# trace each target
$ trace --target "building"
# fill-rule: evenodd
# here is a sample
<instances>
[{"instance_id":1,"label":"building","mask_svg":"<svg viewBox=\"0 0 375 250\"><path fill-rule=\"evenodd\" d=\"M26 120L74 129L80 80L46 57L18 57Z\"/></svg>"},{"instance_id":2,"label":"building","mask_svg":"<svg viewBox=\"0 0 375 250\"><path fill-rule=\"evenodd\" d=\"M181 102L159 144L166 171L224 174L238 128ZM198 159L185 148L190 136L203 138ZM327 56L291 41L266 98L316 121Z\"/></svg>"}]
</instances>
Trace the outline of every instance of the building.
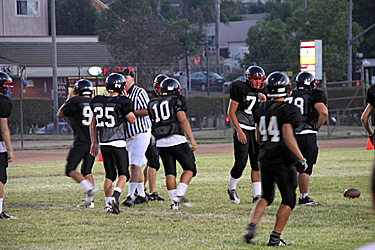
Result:
<instances>
[{"instance_id":1,"label":"building","mask_svg":"<svg viewBox=\"0 0 375 250\"><path fill-rule=\"evenodd\" d=\"M48 0L0 0L0 70L6 72L11 75L14 81L15 91L11 98L20 98L21 88L20 68L26 67L27 80L27 84L23 92L23 98L52 98L52 39L48 34ZM68 90L68 86L72 84L81 77L89 78L88 68L92 66L104 67L110 65L112 60L111 56L106 44L99 41L98 36L58 36L56 40L57 44L57 59L58 97L66 97ZM104 9L105 4L99 1ZM99 79L98 85L103 84Z\"/></svg>"}]
</instances>

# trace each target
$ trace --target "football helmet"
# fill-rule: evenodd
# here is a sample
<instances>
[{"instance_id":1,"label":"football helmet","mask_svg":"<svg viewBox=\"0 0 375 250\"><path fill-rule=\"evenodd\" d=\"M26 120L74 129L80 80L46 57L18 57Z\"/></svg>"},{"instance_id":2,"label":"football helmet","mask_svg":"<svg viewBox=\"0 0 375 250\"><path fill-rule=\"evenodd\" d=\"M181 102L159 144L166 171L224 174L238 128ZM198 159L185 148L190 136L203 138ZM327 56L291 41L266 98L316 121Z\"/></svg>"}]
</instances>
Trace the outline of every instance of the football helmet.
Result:
<instances>
[{"instance_id":1,"label":"football helmet","mask_svg":"<svg viewBox=\"0 0 375 250\"><path fill-rule=\"evenodd\" d=\"M266 76L265 72L261 67L257 66L251 66L247 68L246 73L246 82L249 83L252 88L257 89L263 89L264 87L264 82L266 78ZM256 82L260 80L262 82L258 83L260 82Z\"/></svg>"},{"instance_id":2,"label":"football helmet","mask_svg":"<svg viewBox=\"0 0 375 250\"><path fill-rule=\"evenodd\" d=\"M93 93L93 87L92 83L88 80L84 79L80 79L82 80L77 81L74 86L73 88L76 94L79 96L89 95L91 97Z\"/></svg>"},{"instance_id":3,"label":"football helmet","mask_svg":"<svg viewBox=\"0 0 375 250\"><path fill-rule=\"evenodd\" d=\"M117 92L121 95L126 85L126 80L124 76L118 73L113 73L108 76L107 77L105 83L106 89L109 93L113 92Z\"/></svg>"},{"instance_id":4,"label":"football helmet","mask_svg":"<svg viewBox=\"0 0 375 250\"><path fill-rule=\"evenodd\" d=\"M182 95L182 89L180 85L179 81L173 78L167 78L163 80L160 85L160 92L162 96L169 95Z\"/></svg>"},{"instance_id":5,"label":"football helmet","mask_svg":"<svg viewBox=\"0 0 375 250\"><path fill-rule=\"evenodd\" d=\"M292 89L291 83L289 77L285 74L281 72L273 72L266 78L265 83L267 93L267 97L274 98L286 97L290 96Z\"/></svg>"},{"instance_id":6,"label":"football helmet","mask_svg":"<svg viewBox=\"0 0 375 250\"><path fill-rule=\"evenodd\" d=\"M301 72L297 75L296 80L296 85L297 89L301 90L308 89L315 89L316 87L316 82L317 82L315 78L311 73L307 72Z\"/></svg>"},{"instance_id":7,"label":"football helmet","mask_svg":"<svg viewBox=\"0 0 375 250\"><path fill-rule=\"evenodd\" d=\"M7 74L3 72L0 72L0 93L4 94L4 95L8 93L8 89L9 90L9 94L12 94L14 90L14 86L10 84L13 82L13 81L11 77Z\"/></svg>"},{"instance_id":8,"label":"football helmet","mask_svg":"<svg viewBox=\"0 0 375 250\"><path fill-rule=\"evenodd\" d=\"M155 89L157 95L159 96L161 95L160 90L160 85L163 80L167 78L168 78L168 76L163 74L161 74L157 75L154 79L153 86Z\"/></svg>"}]
</instances>

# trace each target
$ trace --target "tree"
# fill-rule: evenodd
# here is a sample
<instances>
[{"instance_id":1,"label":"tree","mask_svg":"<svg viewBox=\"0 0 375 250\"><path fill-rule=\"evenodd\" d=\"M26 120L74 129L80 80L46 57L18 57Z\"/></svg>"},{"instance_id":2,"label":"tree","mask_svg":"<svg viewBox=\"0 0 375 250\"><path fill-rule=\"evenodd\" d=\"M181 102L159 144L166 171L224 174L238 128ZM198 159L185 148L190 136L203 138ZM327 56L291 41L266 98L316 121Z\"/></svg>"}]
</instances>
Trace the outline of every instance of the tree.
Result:
<instances>
[{"instance_id":1,"label":"tree","mask_svg":"<svg viewBox=\"0 0 375 250\"><path fill-rule=\"evenodd\" d=\"M346 79L347 62L348 16L348 2L345 0L335 0L327 1L321 0L313 1L309 1L308 8L303 9L300 0L289 0L282 4L275 4L276 9L272 11L267 18L256 26L251 27L248 33L247 43L249 46L249 54L245 59L245 64L251 64L255 62L261 66L265 65L267 72L278 70L290 70L296 73L299 71L299 42L302 40L310 40L319 39L323 40L323 69L327 74L328 80L342 80ZM353 34L359 34L362 29L357 23L353 22ZM360 41L353 44L354 52L359 45ZM281 7L284 11L279 11Z\"/></svg>"},{"instance_id":2,"label":"tree","mask_svg":"<svg viewBox=\"0 0 375 250\"><path fill-rule=\"evenodd\" d=\"M182 19L176 20L167 20L157 15L156 11L152 9L148 0L117 0L109 5L109 9L103 12L99 20L98 30L101 39L109 44L109 48L115 61L114 64L119 64L125 66L137 66L138 70L138 83L146 87L151 83L154 76L160 72L170 71L171 67L176 60L184 57L194 52L197 43L200 38L200 34L199 30L193 30L187 20Z\"/></svg>"},{"instance_id":3,"label":"tree","mask_svg":"<svg viewBox=\"0 0 375 250\"><path fill-rule=\"evenodd\" d=\"M97 18L97 12L92 3L92 0L82 0L78 1L74 0L57 0L56 3L56 29L57 35L96 35L96 28L95 26Z\"/></svg>"}]
</instances>

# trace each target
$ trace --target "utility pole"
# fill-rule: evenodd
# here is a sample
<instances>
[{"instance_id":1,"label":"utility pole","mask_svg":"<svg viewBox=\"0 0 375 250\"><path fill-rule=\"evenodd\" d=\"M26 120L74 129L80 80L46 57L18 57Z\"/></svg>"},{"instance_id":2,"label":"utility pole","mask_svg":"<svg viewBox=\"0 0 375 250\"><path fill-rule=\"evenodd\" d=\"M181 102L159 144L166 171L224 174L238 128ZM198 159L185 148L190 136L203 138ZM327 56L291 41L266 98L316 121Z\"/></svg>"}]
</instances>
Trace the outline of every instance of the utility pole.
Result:
<instances>
[{"instance_id":1,"label":"utility pole","mask_svg":"<svg viewBox=\"0 0 375 250\"><path fill-rule=\"evenodd\" d=\"M220 16L220 0L215 0L215 10L216 14L215 19L215 41L216 59L216 70L219 75L221 73L220 68L220 57L219 38L219 34Z\"/></svg>"},{"instance_id":2,"label":"utility pole","mask_svg":"<svg viewBox=\"0 0 375 250\"><path fill-rule=\"evenodd\" d=\"M302 5L305 10L307 7L307 0L302 0Z\"/></svg>"},{"instance_id":3,"label":"utility pole","mask_svg":"<svg viewBox=\"0 0 375 250\"><path fill-rule=\"evenodd\" d=\"M348 26L349 24L348 31L348 64L347 75L347 79L348 81L352 81L352 0L349 0L349 19ZM350 82L349 85L351 84Z\"/></svg>"},{"instance_id":4,"label":"utility pole","mask_svg":"<svg viewBox=\"0 0 375 250\"><path fill-rule=\"evenodd\" d=\"M59 134L59 124L57 116L58 104L58 96L57 75L57 56L56 35L56 28L55 7L55 0L51 0L51 26L52 46L52 66L53 86L53 108L54 128L54 132L55 134Z\"/></svg>"}]
</instances>

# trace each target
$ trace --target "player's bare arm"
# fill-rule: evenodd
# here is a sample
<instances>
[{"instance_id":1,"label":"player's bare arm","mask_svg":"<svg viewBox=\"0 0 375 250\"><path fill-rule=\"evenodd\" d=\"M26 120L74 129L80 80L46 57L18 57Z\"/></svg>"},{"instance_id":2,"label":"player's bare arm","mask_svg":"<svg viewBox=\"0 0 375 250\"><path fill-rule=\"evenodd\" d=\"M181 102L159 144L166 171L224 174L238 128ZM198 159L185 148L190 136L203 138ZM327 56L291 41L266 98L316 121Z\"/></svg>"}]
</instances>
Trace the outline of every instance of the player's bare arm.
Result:
<instances>
[{"instance_id":1,"label":"player's bare arm","mask_svg":"<svg viewBox=\"0 0 375 250\"><path fill-rule=\"evenodd\" d=\"M265 96L264 94L259 92L258 95L259 98L261 102L263 102L267 100L266 94Z\"/></svg>"},{"instance_id":2,"label":"player's bare arm","mask_svg":"<svg viewBox=\"0 0 375 250\"><path fill-rule=\"evenodd\" d=\"M90 154L94 156L95 158L98 154L99 150L97 142L97 137L96 120L95 116L94 114L90 125L90 135L91 143Z\"/></svg>"},{"instance_id":3,"label":"player's bare arm","mask_svg":"<svg viewBox=\"0 0 375 250\"><path fill-rule=\"evenodd\" d=\"M148 116L148 110L146 109L141 109L139 110L135 110L134 113L136 116Z\"/></svg>"},{"instance_id":4,"label":"player's bare arm","mask_svg":"<svg viewBox=\"0 0 375 250\"><path fill-rule=\"evenodd\" d=\"M258 124L255 124L256 129L256 133L255 134L257 143L260 144L261 140L261 136L259 130L259 128Z\"/></svg>"},{"instance_id":5,"label":"player's bare arm","mask_svg":"<svg viewBox=\"0 0 375 250\"><path fill-rule=\"evenodd\" d=\"M133 124L135 121L135 114L133 112L129 112L131 113L128 113L125 117L129 123Z\"/></svg>"},{"instance_id":6,"label":"player's bare arm","mask_svg":"<svg viewBox=\"0 0 375 250\"><path fill-rule=\"evenodd\" d=\"M319 114L319 117L316 125L316 129L319 130L326 120L328 116L328 112L327 107L323 104L325 103L319 102L314 104L314 108L316 109Z\"/></svg>"},{"instance_id":7,"label":"player's bare arm","mask_svg":"<svg viewBox=\"0 0 375 250\"><path fill-rule=\"evenodd\" d=\"M363 126L368 133L369 135L373 135L374 132L373 131L369 123L368 118L369 118L371 114L374 110L373 106L371 104L367 104L367 105L363 113L362 112L361 121Z\"/></svg>"},{"instance_id":8,"label":"player's bare arm","mask_svg":"<svg viewBox=\"0 0 375 250\"><path fill-rule=\"evenodd\" d=\"M8 162L10 162L13 160L14 156L12 147L11 143L10 132L8 125L8 119L6 118L0 118L0 126L3 140L4 140L7 149L8 155Z\"/></svg>"},{"instance_id":9,"label":"player's bare arm","mask_svg":"<svg viewBox=\"0 0 375 250\"><path fill-rule=\"evenodd\" d=\"M190 125L186 117L186 115L184 111L181 111L177 112L177 118L180 123L181 126L188 138L189 138L191 146L191 150L194 151L196 150L197 146L197 145L194 138Z\"/></svg>"},{"instance_id":10,"label":"player's bare arm","mask_svg":"<svg viewBox=\"0 0 375 250\"><path fill-rule=\"evenodd\" d=\"M239 105L239 103L231 99L230 100L228 110L228 115L231 121L231 122L235 129L237 133L238 139L242 144L245 144L247 141L245 133L242 130L238 122L238 120L236 114L235 114L237 109Z\"/></svg>"}]
</instances>

